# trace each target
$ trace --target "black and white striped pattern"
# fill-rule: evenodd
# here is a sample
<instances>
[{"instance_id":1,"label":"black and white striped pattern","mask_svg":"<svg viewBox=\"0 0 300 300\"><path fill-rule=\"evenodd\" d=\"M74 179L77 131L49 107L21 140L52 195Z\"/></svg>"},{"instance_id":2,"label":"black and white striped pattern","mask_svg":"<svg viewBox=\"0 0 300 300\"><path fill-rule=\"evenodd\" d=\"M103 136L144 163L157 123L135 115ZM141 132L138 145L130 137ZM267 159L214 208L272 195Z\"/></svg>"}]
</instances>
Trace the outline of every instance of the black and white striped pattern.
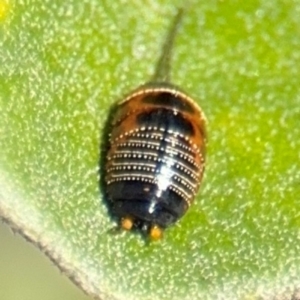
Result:
<instances>
[{"instance_id":1,"label":"black and white striped pattern","mask_svg":"<svg viewBox=\"0 0 300 300\"><path fill-rule=\"evenodd\" d=\"M122 134L111 141L114 151L110 151L108 156L107 179L107 184L123 181L135 181L151 183L156 186L156 196L159 197L161 193L169 189L184 199L189 206L196 193L199 186L199 182L203 171L204 159L201 159L201 164L195 163L195 155L201 155L200 150L193 147L191 142L188 137L169 128L150 126L142 126Z\"/></svg>"}]
</instances>

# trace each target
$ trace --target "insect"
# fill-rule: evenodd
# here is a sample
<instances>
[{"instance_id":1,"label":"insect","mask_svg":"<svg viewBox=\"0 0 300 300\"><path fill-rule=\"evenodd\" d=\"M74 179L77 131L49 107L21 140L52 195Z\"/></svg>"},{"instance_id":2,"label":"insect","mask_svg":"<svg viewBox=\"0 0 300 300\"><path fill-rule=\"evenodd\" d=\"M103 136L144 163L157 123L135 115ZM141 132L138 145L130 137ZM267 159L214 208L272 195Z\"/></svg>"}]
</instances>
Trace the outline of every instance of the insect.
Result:
<instances>
[{"instance_id":1,"label":"insect","mask_svg":"<svg viewBox=\"0 0 300 300\"><path fill-rule=\"evenodd\" d=\"M139 87L128 96L116 105L115 112L111 122L112 127L109 137L109 148L106 159L106 168L105 180L107 196L112 208L112 212L119 220L121 228L128 230L138 228L147 233L153 241L162 238L164 229L174 223L183 216L193 201L199 187L204 170L206 137L204 113L194 100L169 81L170 59L175 36L180 22L182 18L183 10L179 9L166 38L162 53L153 79L148 83Z\"/></svg>"}]
</instances>

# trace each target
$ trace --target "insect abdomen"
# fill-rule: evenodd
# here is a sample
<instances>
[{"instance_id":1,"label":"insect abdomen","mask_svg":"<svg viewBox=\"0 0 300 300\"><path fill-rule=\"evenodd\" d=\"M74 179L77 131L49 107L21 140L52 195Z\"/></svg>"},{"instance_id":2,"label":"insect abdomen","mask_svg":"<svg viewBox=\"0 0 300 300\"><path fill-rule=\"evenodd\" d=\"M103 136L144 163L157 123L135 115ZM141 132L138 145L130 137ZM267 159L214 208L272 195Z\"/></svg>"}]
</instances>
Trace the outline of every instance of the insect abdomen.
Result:
<instances>
[{"instance_id":1,"label":"insect abdomen","mask_svg":"<svg viewBox=\"0 0 300 300\"><path fill-rule=\"evenodd\" d=\"M137 222L150 225L155 224L163 228L173 223L181 217L192 202L199 187L204 168L205 137L204 122L204 115L198 106L186 95L171 88L153 88L139 90L119 104L113 124L114 126L111 133L110 148L107 159L106 178L108 196L113 205L114 212L117 216L125 218L129 217Z\"/></svg>"}]
</instances>

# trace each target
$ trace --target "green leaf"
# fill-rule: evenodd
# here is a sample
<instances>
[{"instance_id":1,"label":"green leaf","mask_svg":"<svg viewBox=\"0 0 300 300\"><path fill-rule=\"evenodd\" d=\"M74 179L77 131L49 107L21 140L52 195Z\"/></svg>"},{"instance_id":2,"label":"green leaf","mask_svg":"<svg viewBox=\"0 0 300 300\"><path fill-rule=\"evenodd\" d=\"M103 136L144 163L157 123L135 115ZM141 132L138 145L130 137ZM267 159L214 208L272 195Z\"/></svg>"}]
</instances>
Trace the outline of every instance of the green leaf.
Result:
<instances>
[{"instance_id":1,"label":"green leaf","mask_svg":"<svg viewBox=\"0 0 300 300\"><path fill-rule=\"evenodd\" d=\"M185 17L176 42L173 64L173 81L195 98L207 115L209 140L206 172L201 189L194 204L184 218L173 227L167 230L162 242L146 244L139 235L128 233L113 235L108 231L115 226L107 212L99 185L98 165L100 157L100 143L106 118L111 104L150 78L168 27L176 11L176 4L171 1L126 2L88 1L57 1L33 1L0 2L1 39L0 46L0 214L9 224L38 246L75 282L89 294L102 299L256 299L282 293L292 294L294 288L300 286L299 240L300 212L300 99L299 93L300 63L300 3L291 0L279 1L216 1L192 3Z\"/></svg>"}]
</instances>

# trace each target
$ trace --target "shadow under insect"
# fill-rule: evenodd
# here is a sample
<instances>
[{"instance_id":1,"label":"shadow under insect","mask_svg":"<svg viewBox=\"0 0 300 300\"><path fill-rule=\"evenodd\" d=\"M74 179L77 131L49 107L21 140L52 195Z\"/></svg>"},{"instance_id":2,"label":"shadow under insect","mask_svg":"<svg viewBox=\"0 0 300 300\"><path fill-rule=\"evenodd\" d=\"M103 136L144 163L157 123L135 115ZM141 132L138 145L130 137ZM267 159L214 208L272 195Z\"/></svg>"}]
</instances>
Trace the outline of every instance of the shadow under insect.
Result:
<instances>
[{"instance_id":1,"label":"shadow under insect","mask_svg":"<svg viewBox=\"0 0 300 300\"><path fill-rule=\"evenodd\" d=\"M99 170L99 186L100 192L103 197L103 202L107 208L109 215L113 220L118 221L118 217L113 213L113 208L114 204L110 199L109 201L109 196L107 190L107 185L105 179L106 173L106 169L107 157L110 147L110 134L113 128L112 121L117 109L117 105L116 103L110 107L108 114L103 127L102 134L100 141L100 145Z\"/></svg>"}]
</instances>

